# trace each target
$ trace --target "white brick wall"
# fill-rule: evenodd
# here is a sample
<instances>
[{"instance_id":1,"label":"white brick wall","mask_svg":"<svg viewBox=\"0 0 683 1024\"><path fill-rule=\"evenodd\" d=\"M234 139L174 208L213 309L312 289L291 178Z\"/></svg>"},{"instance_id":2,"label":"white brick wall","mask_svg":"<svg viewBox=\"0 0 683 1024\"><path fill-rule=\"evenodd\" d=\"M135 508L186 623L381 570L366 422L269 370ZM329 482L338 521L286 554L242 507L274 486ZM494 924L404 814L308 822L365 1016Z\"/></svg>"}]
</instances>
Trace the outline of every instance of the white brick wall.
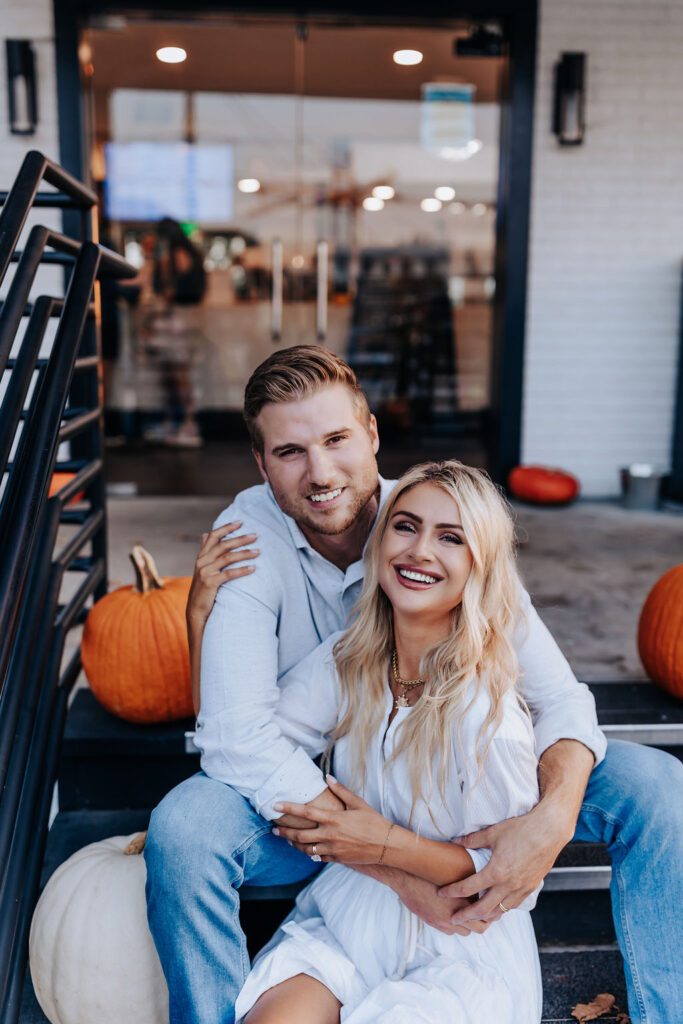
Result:
<instances>
[{"instance_id":1,"label":"white brick wall","mask_svg":"<svg viewBox=\"0 0 683 1024\"><path fill-rule=\"evenodd\" d=\"M674 395L683 225L683 2L670 0L541 0L535 125L523 419L523 460L563 466L579 475L586 496L617 493L619 466L638 460L669 468ZM559 147L550 130L553 64L564 49L587 53L586 133L581 147Z\"/></svg>"},{"instance_id":2,"label":"white brick wall","mask_svg":"<svg viewBox=\"0 0 683 1024\"><path fill-rule=\"evenodd\" d=\"M58 161L58 141L54 37L52 13L52 3L48 0L0 0L0 21L2 28L0 44L0 180L4 187L13 179L27 150L35 147ZM33 44L36 60L39 91L38 98L39 122L36 134L32 136L13 135L9 132L8 119L5 41L7 39L30 39Z\"/></svg>"},{"instance_id":3,"label":"white brick wall","mask_svg":"<svg viewBox=\"0 0 683 1024\"><path fill-rule=\"evenodd\" d=\"M0 0L0 22L2 29L0 40L0 187L6 189L10 187L28 150L37 149L59 163L59 155L52 0ZM38 111L39 121L36 133L31 136L11 135L8 122L7 77L5 40L9 39L31 39L35 53L38 87ZM58 295L62 292L62 276L59 268L42 268L37 275L32 295L43 293ZM31 213L19 245L22 245L30 228L37 223L61 229L61 213L44 209ZM6 293L13 271L11 267L3 284L2 293Z\"/></svg>"}]
</instances>

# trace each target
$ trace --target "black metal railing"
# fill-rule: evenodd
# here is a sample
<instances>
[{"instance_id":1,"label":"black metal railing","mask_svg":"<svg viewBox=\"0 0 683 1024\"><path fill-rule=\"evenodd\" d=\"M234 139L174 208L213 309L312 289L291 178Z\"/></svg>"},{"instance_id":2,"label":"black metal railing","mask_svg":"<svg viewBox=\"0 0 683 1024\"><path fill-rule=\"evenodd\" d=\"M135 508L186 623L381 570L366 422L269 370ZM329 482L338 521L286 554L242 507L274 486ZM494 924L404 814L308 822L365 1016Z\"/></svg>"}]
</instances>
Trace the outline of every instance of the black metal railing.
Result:
<instances>
[{"instance_id":1,"label":"black metal railing","mask_svg":"<svg viewBox=\"0 0 683 1024\"><path fill-rule=\"evenodd\" d=\"M102 421L97 277L132 277L136 273L121 257L97 244L96 195L41 153L28 152L11 191L0 194L0 287L13 263L16 267L0 309L0 374L5 388L0 401L0 724L0 1024L15 1024L18 1018L26 969L30 921L38 894L52 798L69 695L81 670L79 649L65 662L65 640L72 627L84 621L89 602L106 592L106 526L102 450ZM61 208L76 227L76 239L44 226L33 227L21 252L17 247L32 208ZM65 267L65 295L58 297L42 295L29 302L39 267L47 262ZM82 581L60 605L64 576L82 572ZM64 487L49 498L50 484L55 470L73 474ZM59 319L49 354L42 353L48 326L53 318ZM69 441L70 455L62 459L63 443ZM38 191L43 182L57 190Z\"/></svg>"}]
</instances>

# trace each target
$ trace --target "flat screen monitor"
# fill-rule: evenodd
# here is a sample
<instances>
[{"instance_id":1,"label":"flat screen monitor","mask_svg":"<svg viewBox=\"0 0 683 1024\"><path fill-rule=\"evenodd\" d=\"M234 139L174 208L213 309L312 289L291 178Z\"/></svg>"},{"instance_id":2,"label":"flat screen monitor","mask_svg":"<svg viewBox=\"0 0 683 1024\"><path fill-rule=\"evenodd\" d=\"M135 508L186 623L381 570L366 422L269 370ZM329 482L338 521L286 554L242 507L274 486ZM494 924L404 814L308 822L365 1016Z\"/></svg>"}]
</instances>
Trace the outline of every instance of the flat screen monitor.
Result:
<instances>
[{"instance_id":1,"label":"flat screen monitor","mask_svg":"<svg viewBox=\"0 0 683 1024\"><path fill-rule=\"evenodd\" d=\"M106 145L105 209L109 219L119 221L156 221L166 216L182 222L224 224L232 221L234 205L233 147L227 144L209 145L175 142L113 142Z\"/></svg>"}]
</instances>

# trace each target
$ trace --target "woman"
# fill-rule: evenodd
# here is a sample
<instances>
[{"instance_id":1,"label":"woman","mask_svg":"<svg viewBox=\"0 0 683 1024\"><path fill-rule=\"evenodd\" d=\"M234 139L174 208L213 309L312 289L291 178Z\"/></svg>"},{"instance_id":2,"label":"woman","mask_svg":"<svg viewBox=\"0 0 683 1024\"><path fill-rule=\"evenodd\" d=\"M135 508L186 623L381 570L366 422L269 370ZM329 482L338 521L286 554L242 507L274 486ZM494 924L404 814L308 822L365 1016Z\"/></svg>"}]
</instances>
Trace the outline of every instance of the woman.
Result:
<instances>
[{"instance_id":1,"label":"woman","mask_svg":"<svg viewBox=\"0 0 683 1024\"><path fill-rule=\"evenodd\" d=\"M520 584L514 563L512 524L502 497L484 474L454 461L417 467L402 477L381 514L368 548L366 573L357 615L348 631L331 638L281 680L280 720L283 731L313 755L334 750L336 779L329 777L330 788L346 803L343 812L323 812L309 806L284 803L276 809L310 820L315 829L275 829L314 858L331 863L299 896L294 910L255 961L236 1005L236 1018L248 1024L279 1024L301 1020L311 1024L400 1024L407 1021L537 1024L541 1015L540 971L529 909L536 897L503 917L482 934L448 936L420 922L387 887L345 865L374 863L397 867L442 885L467 876L486 861L487 851L468 851L449 840L530 810L539 798L532 726L516 692L518 665L512 641L516 628L523 628L518 602Z\"/></svg>"}]
</instances>

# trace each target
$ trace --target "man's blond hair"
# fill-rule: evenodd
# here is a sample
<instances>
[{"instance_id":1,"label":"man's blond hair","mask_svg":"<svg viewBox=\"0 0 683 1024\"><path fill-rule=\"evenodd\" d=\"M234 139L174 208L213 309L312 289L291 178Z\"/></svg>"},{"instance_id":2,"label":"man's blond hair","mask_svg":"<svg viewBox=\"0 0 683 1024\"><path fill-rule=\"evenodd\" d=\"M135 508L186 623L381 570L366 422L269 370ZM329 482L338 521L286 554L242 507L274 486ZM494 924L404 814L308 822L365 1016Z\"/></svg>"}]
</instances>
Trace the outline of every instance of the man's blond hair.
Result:
<instances>
[{"instance_id":1,"label":"man's blond hair","mask_svg":"<svg viewBox=\"0 0 683 1024\"><path fill-rule=\"evenodd\" d=\"M264 441L256 421L263 407L270 403L278 404L293 402L309 396L328 385L343 384L351 393L358 418L368 428L370 419L370 412L366 398L351 367L343 360L331 352L316 345L301 345L278 350L256 368L246 385L243 414L254 451L263 457L264 451Z\"/></svg>"}]
</instances>

